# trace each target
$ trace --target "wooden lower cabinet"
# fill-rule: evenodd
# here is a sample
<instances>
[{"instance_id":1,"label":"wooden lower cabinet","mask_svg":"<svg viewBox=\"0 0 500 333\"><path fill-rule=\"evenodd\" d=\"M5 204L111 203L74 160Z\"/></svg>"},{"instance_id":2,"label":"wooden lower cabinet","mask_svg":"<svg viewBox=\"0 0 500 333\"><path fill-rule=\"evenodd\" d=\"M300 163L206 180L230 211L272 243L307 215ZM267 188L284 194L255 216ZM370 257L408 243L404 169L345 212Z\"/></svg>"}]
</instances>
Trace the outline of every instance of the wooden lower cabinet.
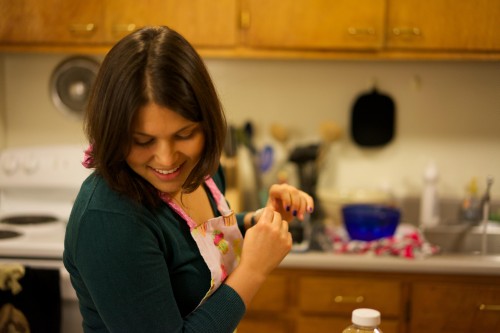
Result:
<instances>
[{"instance_id":1,"label":"wooden lower cabinet","mask_svg":"<svg viewBox=\"0 0 500 333\"><path fill-rule=\"evenodd\" d=\"M351 314L354 309L364 307L374 308L382 312L383 322L381 328L384 333L395 333L402 332L402 322L404 321L405 295L404 283L391 277L380 276L375 278L368 278L357 273L349 274L322 270L278 269L269 278L254 299L238 329L238 333L274 333L278 332L295 333L305 333L340 332L351 323Z\"/></svg>"},{"instance_id":2,"label":"wooden lower cabinet","mask_svg":"<svg viewBox=\"0 0 500 333\"><path fill-rule=\"evenodd\" d=\"M465 283L423 282L417 282L412 285L411 297L413 306L411 312L410 332L445 333L475 333L500 332L500 285Z\"/></svg>"},{"instance_id":3,"label":"wooden lower cabinet","mask_svg":"<svg viewBox=\"0 0 500 333\"><path fill-rule=\"evenodd\" d=\"M437 274L393 273L279 268L271 275L254 299L238 328L238 333L321 333L340 332L350 324L352 311L357 308L367 307L379 310L382 316L381 330L385 333L471 333L500 332L500 278L496 276L462 276Z\"/></svg>"}]
</instances>

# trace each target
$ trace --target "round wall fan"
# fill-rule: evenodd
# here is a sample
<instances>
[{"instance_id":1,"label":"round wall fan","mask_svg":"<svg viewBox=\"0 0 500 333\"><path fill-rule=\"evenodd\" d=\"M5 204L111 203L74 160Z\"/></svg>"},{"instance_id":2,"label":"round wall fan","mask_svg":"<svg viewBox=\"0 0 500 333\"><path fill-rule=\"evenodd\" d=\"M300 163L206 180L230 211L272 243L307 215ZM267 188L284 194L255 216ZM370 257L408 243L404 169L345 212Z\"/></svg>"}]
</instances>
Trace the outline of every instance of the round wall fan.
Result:
<instances>
[{"instance_id":1,"label":"round wall fan","mask_svg":"<svg viewBox=\"0 0 500 333\"><path fill-rule=\"evenodd\" d=\"M56 108L64 113L81 120L84 113L88 100L92 86L96 77L100 65L99 62L91 58L80 56L75 56L63 60L55 69L52 74L50 81L50 92L51 98Z\"/></svg>"}]
</instances>

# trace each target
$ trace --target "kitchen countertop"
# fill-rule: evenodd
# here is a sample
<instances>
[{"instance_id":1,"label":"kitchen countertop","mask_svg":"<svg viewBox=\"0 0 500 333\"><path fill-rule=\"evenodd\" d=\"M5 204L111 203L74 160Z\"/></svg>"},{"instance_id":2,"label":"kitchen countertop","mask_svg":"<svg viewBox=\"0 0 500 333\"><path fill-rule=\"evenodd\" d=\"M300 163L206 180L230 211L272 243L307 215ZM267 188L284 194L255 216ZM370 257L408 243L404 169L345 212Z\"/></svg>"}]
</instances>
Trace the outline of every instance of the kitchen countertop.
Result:
<instances>
[{"instance_id":1,"label":"kitchen countertop","mask_svg":"<svg viewBox=\"0 0 500 333\"><path fill-rule=\"evenodd\" d=\"M475 255L441 254L419 259L408 259L397 257L351 254L336 254L312 251L303 253L289 253L279 266L281 268L294 268L336 270L364 271L383 272L415 273L452 274L481 275L496 275L500 276L500 255L493 255L487 256Z\"/></svg>"}]
</instances>

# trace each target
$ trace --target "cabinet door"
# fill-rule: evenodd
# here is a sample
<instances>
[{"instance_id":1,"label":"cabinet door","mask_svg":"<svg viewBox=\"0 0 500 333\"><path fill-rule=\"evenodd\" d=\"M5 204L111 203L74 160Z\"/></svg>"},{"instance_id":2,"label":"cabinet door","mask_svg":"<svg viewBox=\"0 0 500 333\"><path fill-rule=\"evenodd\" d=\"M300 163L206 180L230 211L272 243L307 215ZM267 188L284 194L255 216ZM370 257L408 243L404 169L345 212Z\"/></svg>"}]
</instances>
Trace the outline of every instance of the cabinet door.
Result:
<instances>
[{"instance_id":1,"label":"cabinet door","mask_svg":"<svg viewBox=\"0 0 500 333\"><path fill-rule=\"evenodd\" d=\"M500 50L500 36L498 30L500 26L500 0L434 0L430 1L412 0L388 0L387 46L391 48L406 49L416 49L462 51L487 51Z\"/></svg>"},{"instance_id":2,"label":"cabinet door","mask_svg":"<svg viewBox=\"0 0 500 333\"><path fill-rule=\"evenodd\" d=\"M413 284L411 295L410 333L424 332L429 333L444 333L448 332L459 333L471 333L500 332L500 286L494 286L459 283L447 283L417 282Z\"/></svg>"},{"instance_id":3,"label":"cabinet door","mask_svg":"<svg viewBox=\"0 0 500 333\"><path fill-rule=\"evenodd\" d=\"M290 323L286 316L289 310L290 302L289 281L285 274L274 273L269 276L256 295L249 307L246 315L238 327L238 333L286 333L290 332Z\"/></svg>"},{"instance_id":4,"label":"cabinet door","mask_svg":"<svg viewBox=\"0 0 500 333\"><path fill-rule=\"evenodd\" d=\"M381 47L383 42L385 6L385 0L243 0L242 27L245 31L245 44L255 48L320 49L377 49Z\"/></svg>"},{"instance_id":5,"label":"cabinet door","mask_svg":"<svg viewBox=\"0 0 500 333\"><path fill-rule=\"evenodd\" d=\"M84 1L74 0L0 0L0 10L2 17L0 21L0 43L25 43L36 44L40 43L51 44L89 44L101 42L103 38L103 15L102 0L88 0Z\"/></svg>"},{"instance_id":6,"label":"cabinet door","mask_svg":"<svg viewBox=\"0 0 500 333\"><path fill-rule=\"evenodd\" d=\"M289 301L288 280L286 275L278 274L274 274L269 276L255 296L249 307L248 311L265 312L285 312L290 302Z\"/></svg>"},{"instance_id":7,"label":"cabinet door","mask_svg":"<svg viewBox=\"0 0 500 333\"><path fill-rule=\"evenodd\" d=\"M166 25L176 30L194 45L199 46L216 47L221 46L226 47L235 45L238 37L237 20L237 0L145 0L141 1L123 0L106 0L106 22L108 34L107 38L109 42L114 42L137 28L149 25Z\"/></svg>"}]
</instances>

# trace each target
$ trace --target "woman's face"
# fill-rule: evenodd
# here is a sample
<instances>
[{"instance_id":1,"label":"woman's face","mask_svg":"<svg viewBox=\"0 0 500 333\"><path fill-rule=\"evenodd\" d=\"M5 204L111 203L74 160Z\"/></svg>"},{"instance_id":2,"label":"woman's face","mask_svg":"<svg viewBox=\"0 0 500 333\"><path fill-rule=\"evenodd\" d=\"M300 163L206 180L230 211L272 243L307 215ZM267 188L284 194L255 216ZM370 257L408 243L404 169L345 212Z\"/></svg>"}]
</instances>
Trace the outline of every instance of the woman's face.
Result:
<instances>
[{"instance_id":1,"label":"woman's face","mask_svg":"<svg viewBox=\"0 0 500 333\"><path fill-rule=\"evenodd\" d=\"M150 103L139 109L133 124L131 149L126 159L127 163L134 171L145 179L160 191L172 195L177 193L200 158L205 144L205 137L200 124L189 120L169 109L153 103Z\"/></svg>"}]
</instances>

